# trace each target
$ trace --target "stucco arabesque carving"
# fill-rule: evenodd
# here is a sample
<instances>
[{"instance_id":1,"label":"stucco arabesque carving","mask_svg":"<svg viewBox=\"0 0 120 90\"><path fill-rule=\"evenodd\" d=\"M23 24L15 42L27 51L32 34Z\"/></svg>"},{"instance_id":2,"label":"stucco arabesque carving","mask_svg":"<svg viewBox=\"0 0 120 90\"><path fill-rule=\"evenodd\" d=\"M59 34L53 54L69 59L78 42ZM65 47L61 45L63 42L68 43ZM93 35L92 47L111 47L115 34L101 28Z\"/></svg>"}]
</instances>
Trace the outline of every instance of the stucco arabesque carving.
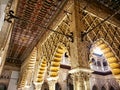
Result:
<instances>
[{"instance_id":1,"label":"stucco arabesque carving","mask_svg":"<svg viewBox=\"0 0 120 90\"><path fill-rule=\"evenodd\" d=\"M88 81L91 75L90 73L80 71L78 72L72 73L71 76L72 79L75 80L84 81L82 80Z\"/></svg>"}]
</instances>

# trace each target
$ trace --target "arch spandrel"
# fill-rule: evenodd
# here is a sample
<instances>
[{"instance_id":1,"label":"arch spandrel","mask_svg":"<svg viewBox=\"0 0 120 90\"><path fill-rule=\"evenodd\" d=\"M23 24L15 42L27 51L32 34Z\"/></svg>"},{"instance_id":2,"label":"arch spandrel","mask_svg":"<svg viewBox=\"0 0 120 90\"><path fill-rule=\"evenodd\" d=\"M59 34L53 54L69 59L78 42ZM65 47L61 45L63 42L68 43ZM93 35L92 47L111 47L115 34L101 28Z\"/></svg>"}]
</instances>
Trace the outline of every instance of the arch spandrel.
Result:
<instances>
[{"instance_id":1,"label":"arch spandrel","mask_svg":"<svg viewBox=\"0 0 120 90\"><path fill-rule=\"evenodd\" d=\"M105 40L101 38L101 39L98 40L94 42L94 43L91 50L89 51L93 52L93 48L97 47L100 48L103 53L103 54L105 57L108 63L112 73L114 76L114 77L118 79L119 77L120 79L120 68L119 59L116 55L113 49L112 50L112 46L111 48L110 46L107 42L103 41Z\"/></svg>"}]
</instances>

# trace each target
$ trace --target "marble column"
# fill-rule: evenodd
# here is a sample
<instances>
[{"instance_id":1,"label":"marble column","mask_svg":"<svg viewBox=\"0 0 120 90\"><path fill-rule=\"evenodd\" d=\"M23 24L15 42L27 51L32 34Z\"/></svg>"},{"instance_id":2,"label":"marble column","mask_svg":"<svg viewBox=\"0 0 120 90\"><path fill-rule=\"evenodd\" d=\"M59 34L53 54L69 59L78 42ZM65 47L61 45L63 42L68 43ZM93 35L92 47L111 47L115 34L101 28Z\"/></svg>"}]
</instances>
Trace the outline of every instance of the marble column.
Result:
<instances>
[{"instance_id":1,"label":"marble column","mask_svg":"<svg viewBox=\"0 0 120 90\"><path fill-rule=\"evenodd\" d=\"M82 72L78 72L77 75L77 79L78 77L77 83L78 85L77 90L85 90L84 86L85 88L84 83L83 79L84 81L83 77L83 73Z\"/></svg>"},{"instance_id":2,"label":"marble column","mask_svg":"<svg viewBox=\"0 0 120 90\"><path fill-rule=\"evenodd\" d=\"M84 84L83 77L81 72L76 72L78 73L73 73L71 76L73 80L74 90L86 90L84 88Z\"/></svg>"},{"instance_id":3,"label":"marble column","mask_svg":"<svg viewBox=\"0 0 120 90\"><path fill-rule=\"evenodd\" d=\"M90 69L86 68L78 68L80 67L73 69L68 72L70 73L73 80L74 90L90 90L90 84L89 80L90 74L92 71Z\"/></svg>"},{"instance_id":4,"label":"marble column","mask_svg":"<svg viewBox=\"0 0 120 90\"><path fill-rule=\"evenodd\" d=\"M86 73L84 74L84 78L85 90L90 90L90 84L89 77L90 79L90 74Z\"/></svg>"},{"instance_id":5,"label":"marble column","mask_svg":"<svg viewBox=\"0 0 120 90\"><path fill-rule=\"evenodd\" d=\"M28 87L29 86L25 87L25 89L23 90L30 90L30 86Z\"/></svg>"},{"instance_id":6,"label":"marble column","mask_svg":"<svg viewBox=\"0 0 120 90\"><path fill-rule=\"evenodd\" d=\"M89 81L85 81L85 90L90 90L90 82Z\"/></svg>"},{"instance_id":7,"label":"marble column","mask_svg":"<svg viewBox=\"0 0 120 90\"><path fill-rule=\"evenodd\" d=\"M55 85L57 81L58 80L49 80L48 82L49 86L49 90L55 90Z\"/></svg>"},{"instance_id":8,"label":"marble column","mask_svg":"<svg viewBox=\"0 0 120 90\"><path fill-rule=\"evenodd\" d=\"M75 88L77 88L76 85L76 78L75 74L71 74L71 77L73 81L73 84L74 90L78 90Z\"/></svg>"},{"instance_id":9,"label":"marble column","mask_svg":"<svg viewBox=\"0 0 120 90\"><path fill-rule=\"evenodd\" d=\"M33 70L32 69L27 71L26 80L27 81L26 85L29 86L32 84L33 74Z\"/></svg>"},{"instance_id":10,"label":"marble column","mask_svg":"<svg viewBox=\"0 0 120 90\"><path fill-rule=\"evenodd\" d=\"M41 90L42 86L42 83L37 83L33 85L35 85L35 86L34 90Z\"/></svg>"}]
</instances>

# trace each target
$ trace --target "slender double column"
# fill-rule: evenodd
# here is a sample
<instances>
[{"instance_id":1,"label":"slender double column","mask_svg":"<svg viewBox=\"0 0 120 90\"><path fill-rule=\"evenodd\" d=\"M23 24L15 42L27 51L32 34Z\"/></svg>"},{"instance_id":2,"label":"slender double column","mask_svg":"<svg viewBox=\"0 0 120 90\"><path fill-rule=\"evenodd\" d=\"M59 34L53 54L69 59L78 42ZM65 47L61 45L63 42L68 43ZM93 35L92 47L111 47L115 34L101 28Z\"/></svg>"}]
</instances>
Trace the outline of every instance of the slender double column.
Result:
<instances>
[{"instance_id":1,"label":"slender double column","mask_svg":"<svg viewBox=\"0 0 120 90\"><path fill-rule=\"evenodd\" d=\"M89 81L90 77L90 74L86 73L84 74L84 78L85 90L90 90L90 79Z\"/></svg>"},{"instance_id":2,"label":"slender double column","mask_svg":"<svg viewBox=\"0 0 120 90\"><path fill-rule=\"evenodd\" d=\"M57 78L54 78L50 77L48 78L47 78L49 86L49 90L55 90L55 85L57 81Z\"/></svg>"},{"instance_id":3,"label":"slender double column","mask_svg":"<svg viewBox=\"0 0 120 90\"><path fill-rule=\"evenodd\" d=\"M72 79L73 79L74 89L75 90L84 90L84 84L83 77L80 76L80 73L75 73L71 75Z\"/></svg>"},{"instance_id":4,"label":"slender double column","mask_svg":"<svg viewBox=\"0 0 120 90\"><path fill-rule=\"evenodd\" d=\"M74 90L90 90L90 84L89 80L90 76L90 73L86 72L81 69L78 69L74 71L69 72L71 73L71 76L73 80Z\"/></svg>"},{"instance_id":5,"label":"slender double column","mask_svg":"<svg viewBox=\"0 0 120 90\"><path fill-rule=\"evenodd\" d=\"M52 81L48 81L49 86L49 90L55 90L55 88L56 80L50 80Z\"/></svg>"}]
</instances>

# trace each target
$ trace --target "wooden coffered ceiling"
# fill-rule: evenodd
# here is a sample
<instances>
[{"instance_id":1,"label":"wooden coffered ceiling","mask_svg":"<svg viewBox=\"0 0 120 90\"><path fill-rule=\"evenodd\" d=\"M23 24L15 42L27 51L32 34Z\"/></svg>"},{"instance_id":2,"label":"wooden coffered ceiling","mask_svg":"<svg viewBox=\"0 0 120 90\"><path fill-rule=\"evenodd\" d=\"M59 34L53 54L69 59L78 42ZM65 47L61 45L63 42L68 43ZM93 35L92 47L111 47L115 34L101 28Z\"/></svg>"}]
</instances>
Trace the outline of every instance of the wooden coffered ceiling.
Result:
<instances>
[{"instance_id":1,"label":"wooden coffered ceiling","mask_svg":"<svg viewBox=\"0 0 120 90\"><path fill-rule=\"evenodd\" d=\"M99 4L100 4L107 8L107 11L109 8L109 12L113 14L113 13L118 11L119 10L120 10L120 0L93 0L98 2L96 3ZM120 20L120 12L115 16L115 17Z\"/></svg>"},{"instance_id":2,"label":"wooden coffered ceiling","mask_svg":"<svg viewBox=\"0 0 120 90\"><path fill-rule=\"evenodd\" d=\"M21 64L37 43L43 35L47 30L44 28L39 26L49 27L50 24L55 18L60 11L61 9L68 0L19 0L16 16L20 18L21 19L16 19L14 25L12 32L12 34L9 47L6 61L8 62L6 63L12 63L17 65L21 65ZM99 5L105 7L113 12L115 12L120 9L120 0L87 0L85 1L90 1L89 5L92 1L96 2L98 6ZM118 17L120 21L119 13L118 16ZM80 1L82 0L78 0Z\"/></svg>"},{"instance_id":3,"label":"wooden coffered ceiling","mask_svg":"<svg viewBox=\"0 0 120 90\"><path fill-rule=\"evenodd\" d=\"M47 30L39 26L40 25L45 27L49 27L49 25L53 20L63 6L67 0L19 0L16 16L20 18L21 19L16 20L12 31L12 37L11 35L10 45L8 50L7 59L7 63L12 63L18 65L20 65L24 60L27 57L28 53L27 52L31 53L30 52L43 35L46 31Z\"/></svg>"},{"instance_id":4,"label":"wooden coffered ceiling","mask_svg":"<svg viewBox=\"0 0 120 90\"><path fill-rule=\"evenodd\" d=\"M120 0L97 0L97 1L110 9L114 11L116 11L120 9Z\"/></svg>"}]
</instances>

